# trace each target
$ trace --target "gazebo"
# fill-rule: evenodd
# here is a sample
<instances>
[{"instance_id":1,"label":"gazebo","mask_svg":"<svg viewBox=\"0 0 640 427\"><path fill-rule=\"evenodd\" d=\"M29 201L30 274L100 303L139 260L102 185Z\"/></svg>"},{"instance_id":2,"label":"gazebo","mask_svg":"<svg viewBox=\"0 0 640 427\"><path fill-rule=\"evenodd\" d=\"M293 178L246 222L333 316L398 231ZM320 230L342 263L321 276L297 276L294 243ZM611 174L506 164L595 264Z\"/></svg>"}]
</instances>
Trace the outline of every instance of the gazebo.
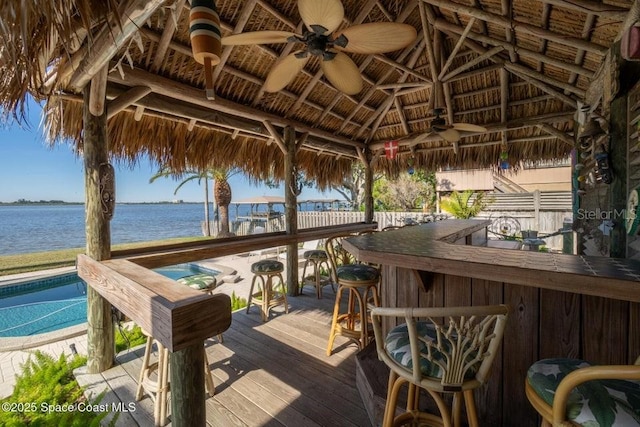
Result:
<instances>
[{"instance_id":1,"label":"gazebo","mask_svg":"<svg viewBox=\"0 0 640 427\"><path fill-rule=\"evenodd\" d=\"M365 222L348 229L370 228L373 215L372 183L374 170L394 177L408 169L496 167L506 160L515 169L522 160L561 160L581 149L575 142L594 121L612 136L609 145L611 167L626 178L607 188L612 208L623 206L633 181L627 180L627 109L629 88L637 81L636 66L622 58L632 27L640 18L640 4L633 0L365 0L221 0L209 2L178 0L38 0L30 2L4 1L0 6L0 101L4 114L21 118L28 95L45 103L46 133L52 144L70 140L84 159L86 173L87 253L78 260L80 274L93 285L89 298L89 370L97 373L112 366L113 354L110 302L151 331L178 357L171 358L174 378L201 378L202 336L189 327L195 321L222 328L229 319L212 313L225 305L224 299L181 291L164 300L166 285L150 286L147 268L285 244L290 245L288 265L296 266L298 241L329 236L330 230L297 230L295 180L300 170L324 189L349 174L355 161L365 168ZM215 166L240 168L256 180L276 178L284 181L286 231L257 237L220 239L193 246L156 247L136 254L111 252L109 222L115 200L112 161L117 159L134 163L143 155L174 171ZM178 425L201 425L203 406L195 403L188 408L173 408ZM177 398L200 402L204 385L178 381L171 387ZM212 11L206 21L214 41L197 41L202 6ZM627 247L626 234L619 228L612 231L612 248ZM297 283L297 271L290 267L286 280ZM575 191L593 191L581 187L576 170Z\"/></svg>"}]
</instances>

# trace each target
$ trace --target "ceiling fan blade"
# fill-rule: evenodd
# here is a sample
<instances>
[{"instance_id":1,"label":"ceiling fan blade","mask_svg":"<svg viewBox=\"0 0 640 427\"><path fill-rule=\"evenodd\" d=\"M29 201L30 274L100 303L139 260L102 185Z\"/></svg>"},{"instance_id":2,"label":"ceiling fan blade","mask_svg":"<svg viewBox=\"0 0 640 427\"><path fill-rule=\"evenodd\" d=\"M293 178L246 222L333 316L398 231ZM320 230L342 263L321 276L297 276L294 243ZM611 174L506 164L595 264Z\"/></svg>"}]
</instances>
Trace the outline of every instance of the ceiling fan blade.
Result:
<instances>
[{"instance_id":1,"label":"ceiling fan blade","mask_svg":"<svg viewBox=\"0 0 640 427\"><path fill-rule=\"evenodd\" d=\"M306 56L299 58L296 55L297 52L289 55L277 63L275 65L267 77L264 86L264 90L267 92L276 92L281 90L289 84L293 80L297 73L303 69L309 57Z\"/></svg>"},{"instance_id":2,"label":"ceiling fan blade","mask_svg":"<svg viewBox=\"0 0 640 427\"><path fill-rule=\"evenodd\" d=\"M443 139L449 142L457 142L460 140L461 136L459 132L456 129L452 128L437 133L443 138Z\"/></svg>"},{"instance_id":3,"label":"ceiling fan blade","mask_svg":"<svg viewBox=\"0 0 640 427\"><path fill-rule=\"evenodd\" d=\"M307 28L313 32L313 25L325 27L323 28L327 30L323 33L326 35L336 30L342 23L344 16L344 9L341 0L298 0L298 7L300 15Z\"/></svg>"},{"instance_id":4,"label":"ceiling fan blade","mask_svg":"<svg viewBox=\"0 0 640 427\"><path fill-rule=\"evenodd\" d=\"M244 45L263 44L284 43L288 42L289 37L295 36L294 33L282 31L257 31L255 32L250 32L231 35L222 38L222 45Z\"/></svg>"},{"instance_id":5,"label":"ceiling fan blade","mask_svg":"<svg viewBox=\"0 0 640 427\"><path fill-rule=\"evenodd\" d=\"M423 142L429 138L433 133L430 129L429 131L419 135L416 137L414 139L410 144L412 146L414 146Z\"/></svg>"},{"instance_id":6,"label":"ceiling fan blade","mask_svg":"<svg viewBox=\"0 0 640 427\"><path fill-rule=\"evenodd\" d=\"M327 78L335 88L348 95L354 95L358 93L362 90L363 84L359 69L352 59L344 53L338 52L334 58L330 60L325 60L321 61L322 70Z\"/></svg>"},{"instance_id":7,"label":"ceiling fan blade","mask_svg":"<svg viewBox=\"0 0 640 427\"><path fill-rule=\"evenodd\" d=\"M339 49L347 52L367 54L372 54L390 52L406 47L417 38L416 29L411 25L389 22L376 22L364 24L355 25L341 31L337 36L343 35L349 40L345 47L336 47Z\"/></svg>"},{"instance_id":8,"label":"ceiling fan blade","mask_svg":"<svg viewBox=\"0 0 640 427\"><path fill-rule=\"evenodd\" d=\"M472 132L487 132L487 129L485 127L473 124L465 123L453 123L453 128L459 131Z\"/></svg>"}]
</instances>

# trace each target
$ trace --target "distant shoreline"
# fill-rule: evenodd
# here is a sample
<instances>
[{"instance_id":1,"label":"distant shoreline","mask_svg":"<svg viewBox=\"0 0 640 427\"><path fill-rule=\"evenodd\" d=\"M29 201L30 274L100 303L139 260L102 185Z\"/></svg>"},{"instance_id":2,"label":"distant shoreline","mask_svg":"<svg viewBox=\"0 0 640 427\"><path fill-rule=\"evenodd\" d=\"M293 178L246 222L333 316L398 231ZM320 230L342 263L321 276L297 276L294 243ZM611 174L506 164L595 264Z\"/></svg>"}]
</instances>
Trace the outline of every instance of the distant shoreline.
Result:
<instances>
[{"instance_id":1,"label":"distant shoreline","mask_svg":"<svg viewBox=\"0 0 640 427\"><path fill-rule=\"evenodd\" d=\"M0 202L0 206L44 206L67 205L84 205L84 202L75 202L53 201L17 201L15 202ZM136 204L143 205L151 205L168 204L172 205L181 204L187 205L188 204L202 204L205 202L187 202L179 201L181 202L165 201L160 201L156 202L116 202L116 205L132 205Z\"/></svg>"}]
</instances>

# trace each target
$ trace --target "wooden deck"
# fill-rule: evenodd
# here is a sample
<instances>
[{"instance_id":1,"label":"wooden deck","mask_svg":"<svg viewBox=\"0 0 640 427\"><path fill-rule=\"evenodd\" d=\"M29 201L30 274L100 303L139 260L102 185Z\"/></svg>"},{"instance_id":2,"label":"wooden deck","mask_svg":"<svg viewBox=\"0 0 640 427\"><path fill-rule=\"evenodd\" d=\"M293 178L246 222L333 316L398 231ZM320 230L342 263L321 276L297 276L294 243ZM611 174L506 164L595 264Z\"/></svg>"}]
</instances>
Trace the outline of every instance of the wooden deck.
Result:
<instances>
[{"instance_id":1,"label":"wooden deck","mask_svg":"<svg viewBox=\"0 0 640 427\"><path fill-rule=\"evenodd\" d=\"M281 307L274 307L270 321L261 323L258 307L253 307L248 315L244 310L234 313L231 327L224 335L224 344L212 339L206 341L206 351L216 386L216 395L206 400L207 422L209 426L351 426L368 426L370 422L355 384L355 363L356 345L341 337L336 338L336 349L330 358L325 354L333 304L333 293L326 287L323 300L316 299L312 288L306 287L302 296L289 298L290 312L285 315ZM135 402L134 396L144 348L140 347L132 351L120 353L117 357L118 364L102 374L91 375L77 371L77 379L94 396L107 389L102 404L120 403L125 407L131 405L135 410L131 412L111 411L119 414L117 426L153 426L152 400L146 396L139 402Z\"/></svg>"}]
</instances>

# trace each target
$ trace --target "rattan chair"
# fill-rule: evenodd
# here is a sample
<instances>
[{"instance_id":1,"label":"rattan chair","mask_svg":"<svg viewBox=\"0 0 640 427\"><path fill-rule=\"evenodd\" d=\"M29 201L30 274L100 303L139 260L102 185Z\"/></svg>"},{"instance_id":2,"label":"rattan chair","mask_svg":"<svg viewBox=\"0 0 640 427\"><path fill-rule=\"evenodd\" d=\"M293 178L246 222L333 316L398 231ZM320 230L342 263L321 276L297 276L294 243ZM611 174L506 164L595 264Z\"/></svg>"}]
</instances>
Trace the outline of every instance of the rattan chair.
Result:
<instances>
[{"instance_id":1,"label":"rattan chair","mask_svg":"<svg viewBox=\"0 0 640 427\"><path fill-rule=\"evenodd\" d=\"M486 382L503 335L509 309L505 305L491 306L422 308L373 308L371 312L378 356L390 369L389 381L383 426L387 427L414 423L444 426L459 426L461 422L461 403L464 398L469 426L474 427L479 425L472 391ZM423 412L418 408L420 389L427 391L434 400L439 410L439 415ZM395 417L399 392L406 382L408 386L406 412ZM383 318L401 318L405 321L384 335L382 326ZM453 404L450 409L443 399L442 393L453 393Z\"/></svg>"},{"instance_id":2,"label":"rattan chair","mask_svg":"<svg viewBox=\"0 0 640 427\"><path fill-rule=\"evenodd\" d=\"M527 397L534 409L542 416L542 427L559 426L577 426L623 427L640 426L640 367L637 360L635 365L591 365L585 361L577 359L543 359L533 364L528 371L525 387Z\"/></svg>"},{"instance_id":3,"label":"rattan chair","mask_svg":"<svg viewBox=\"0 0 640 427\"><path fill-rule=\"evenodd\" d=\"M369 326L368 304L379 306L378 286L380 277L379 269L373 266L360 263L347 251L342 246L342 239L355 236L352 234L342 234L330 237L326 242L325 249L329 258L332 281L337 284L337 287L332 322L327 349L328 357L332 354L335 337L341 335L355 341L361 350L365 347L372 336ZM348 303L346 312L341 312L340 307L341 300L344 293L348 294Z\"/></svg>"}]
</instances>

